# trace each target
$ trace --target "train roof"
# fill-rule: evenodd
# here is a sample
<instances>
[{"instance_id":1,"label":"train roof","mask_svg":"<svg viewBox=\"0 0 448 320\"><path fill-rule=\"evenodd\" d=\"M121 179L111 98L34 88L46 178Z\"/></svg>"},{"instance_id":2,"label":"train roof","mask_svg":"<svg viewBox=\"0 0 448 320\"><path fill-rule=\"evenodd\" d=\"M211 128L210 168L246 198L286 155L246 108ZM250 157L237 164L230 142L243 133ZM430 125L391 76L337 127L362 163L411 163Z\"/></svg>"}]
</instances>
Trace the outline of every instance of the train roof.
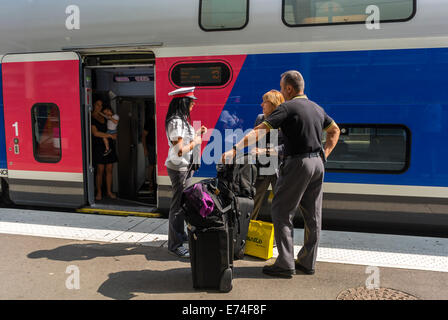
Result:
<instances>
[{"instance_id":1,"label":"train roof","mask_svg":"<svg viewBox=\"0 0 448 320\"><path fill-rule=\"evenodd\" d=\"M282 17L283 1L261 0L249 1L247 23L240 30L208 31L201 28L199 16L201 1L170 0L156 1L129 0L125 2L116 0L101 1L97 0L84 0L76 1L80 19L79 29L69 30L66 25L66 21L70 14L67 2L52 0L30 0L26 1L4 2L0 11L0 54L27 52L38 52L68 50L77 50L81 48L110 47L129 45L130 47L150 49L158 56L174 56L259 53L381 49L398 48L441 47L448 46L447 25L445 14L448 10L448 2L444 0L415 0L414 10L408 18L398 22L382 22L378 30L369 30L365 24L315 25L307 27L292 27L287 25Z\"/></svg>"}]
</instances>

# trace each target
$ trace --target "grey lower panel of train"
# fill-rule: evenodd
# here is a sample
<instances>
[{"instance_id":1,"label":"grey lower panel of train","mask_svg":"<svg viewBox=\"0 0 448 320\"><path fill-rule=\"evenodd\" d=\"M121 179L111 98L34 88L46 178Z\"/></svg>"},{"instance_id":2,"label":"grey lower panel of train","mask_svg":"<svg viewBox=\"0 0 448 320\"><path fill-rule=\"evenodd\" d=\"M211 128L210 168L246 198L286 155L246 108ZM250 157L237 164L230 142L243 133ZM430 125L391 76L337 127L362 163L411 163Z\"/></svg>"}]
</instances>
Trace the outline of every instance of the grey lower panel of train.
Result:
<instances>
[{"instance_id":1,"label":"grey lower panel of train","mask_svg":"<svg viewBox=\"0 0 448 320\"><path fill-rule=\"evenodd\" d=\"M76 208L84 205L86 201L85 196L85 191L83 182L52 181L40 180L16 179L9 179L9 191L10 199L16 204L46 205L49 206L71 207Z\"/></svg>"}]
</instances>

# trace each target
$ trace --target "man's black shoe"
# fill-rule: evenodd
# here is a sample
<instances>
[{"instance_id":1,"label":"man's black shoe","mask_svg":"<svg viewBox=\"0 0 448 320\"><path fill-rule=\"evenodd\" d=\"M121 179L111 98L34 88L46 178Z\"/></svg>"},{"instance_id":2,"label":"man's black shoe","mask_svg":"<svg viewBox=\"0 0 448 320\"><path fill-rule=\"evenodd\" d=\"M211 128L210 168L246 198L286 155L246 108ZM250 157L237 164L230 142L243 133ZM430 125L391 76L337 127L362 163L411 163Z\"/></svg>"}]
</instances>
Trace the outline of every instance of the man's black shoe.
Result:
<instances>
[{"instance_id":1,"label":"man's black shoe","mask_svg":"<svg viewBox=\"0 0 448 320\"><path fill-rule=\"evenodd\" d=\"M305 274L309 275L313 275L315 272L315 270L313 269L308 269L299 264L296 260L295 263L295 270L298 271L299 271Z\"/></svg>"},{"instance_id":2,"label":"man's black shoe","mask_svg":"<svg viewBox=\"0 0 448 320\"><path fill-rule=\"evenodd\" d=\"M274 265L268 265L263 267L263 273L268 275L277 277L286 278L293 278L291 277L295 274L295 270L284 269L276 266Z\"/></svg>"}]
</instances>

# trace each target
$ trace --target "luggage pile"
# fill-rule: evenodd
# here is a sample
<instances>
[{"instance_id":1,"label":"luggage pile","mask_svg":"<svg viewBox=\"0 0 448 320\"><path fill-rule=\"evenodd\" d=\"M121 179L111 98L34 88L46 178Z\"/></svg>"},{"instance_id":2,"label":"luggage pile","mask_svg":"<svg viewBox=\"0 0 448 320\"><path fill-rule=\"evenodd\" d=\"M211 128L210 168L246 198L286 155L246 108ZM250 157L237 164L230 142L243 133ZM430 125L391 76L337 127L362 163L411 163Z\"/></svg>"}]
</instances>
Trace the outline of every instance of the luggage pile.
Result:
<instances>
[{"instance_id":1,"label":"luggage pile","mask_svg":"<svg viewBox=\"0 0 448 320\"><path fill-rule=\"evenodd\" d=\"M186 188L182 196L182 208L184 212L188 230L190 258L194 288L209 289L216 289L222 292L228 292L232 289L233 269L233 261L243 258L251 214L254 204L256 173L256 167L251 157L247 154L230 164L217 164L217 177L203 180Z\"/></svg>"}]
</instances>

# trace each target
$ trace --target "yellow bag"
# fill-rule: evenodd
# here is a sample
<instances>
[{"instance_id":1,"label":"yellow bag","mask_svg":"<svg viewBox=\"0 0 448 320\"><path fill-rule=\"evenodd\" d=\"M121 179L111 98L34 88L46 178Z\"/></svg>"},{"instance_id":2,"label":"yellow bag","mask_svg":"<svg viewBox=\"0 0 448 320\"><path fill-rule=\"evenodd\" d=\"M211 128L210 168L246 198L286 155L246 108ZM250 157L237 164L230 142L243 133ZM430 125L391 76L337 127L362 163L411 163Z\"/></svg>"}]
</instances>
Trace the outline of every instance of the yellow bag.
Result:
<instances>
[{"instance_id":1,"label":"yellow bag","mask_svg":"<svg viewBox=\"0 0 448 320\"><path fill-rule=\"evenodd\" d=\"M250 223L247 236L245 250L245 254L261 258L266 260L270 259L273 255L274 229L273 224L267 222L255 220L251 220Z\"/></svg>"}]
</instances>

